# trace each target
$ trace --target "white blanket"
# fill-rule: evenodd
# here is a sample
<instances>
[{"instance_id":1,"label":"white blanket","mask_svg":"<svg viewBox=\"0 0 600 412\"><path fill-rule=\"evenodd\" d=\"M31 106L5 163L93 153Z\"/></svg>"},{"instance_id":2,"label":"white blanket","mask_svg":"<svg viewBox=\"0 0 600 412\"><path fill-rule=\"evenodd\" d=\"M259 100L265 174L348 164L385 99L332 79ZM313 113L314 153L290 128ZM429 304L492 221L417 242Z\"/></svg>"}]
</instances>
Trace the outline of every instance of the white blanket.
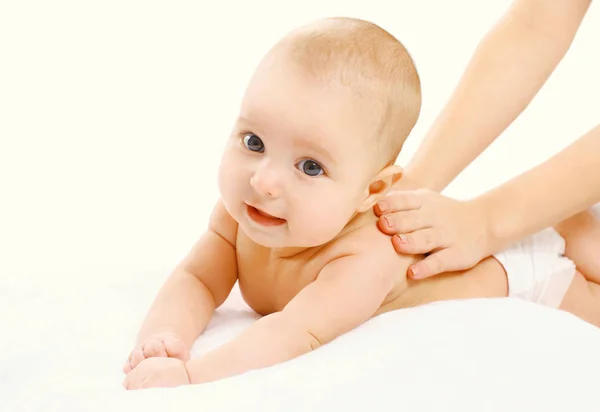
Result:
<instances>
[{"instance_id":1,"label":"white blanket","mask_svg":"<svg viewBox=\"0 0 600 412\"><path fill-rule=\"evenodd\" d=\"M600 331L569 314L519 301L503 299L444 302L382 315L315 352L280 365L205 385L127 392L120 387L123 376L120 370L140 321L162 280L159 275L151 283L141 276L137 279L105 285L99 280L97 284L81 283L80 294L49 297L44 294L11 285L3 285L0 306L3 314L18 313L19 317L3 318L3 339L0 348L0 411L175 411L180 412L244 410L276 411L383 410L385 405L396 410L424 411L439 410L528 410L599 410L600 404L596 399L600 361ZM243 303L236 289L195 346L193 352L196 356L232 338L257 317Z\"/></svg>"}]
</instances>

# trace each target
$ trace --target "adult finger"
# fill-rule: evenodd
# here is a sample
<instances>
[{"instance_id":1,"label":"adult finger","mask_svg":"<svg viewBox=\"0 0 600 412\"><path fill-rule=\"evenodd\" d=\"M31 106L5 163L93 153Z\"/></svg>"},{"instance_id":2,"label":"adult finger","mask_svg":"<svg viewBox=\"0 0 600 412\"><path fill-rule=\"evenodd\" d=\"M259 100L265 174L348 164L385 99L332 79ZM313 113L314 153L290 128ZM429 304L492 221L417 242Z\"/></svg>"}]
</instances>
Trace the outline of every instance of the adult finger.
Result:
<instances>
[{"instance_id":1,"label":"adult finger","mask_svg":"<svg viewBox=\"0 0 600 412\"><path fill-rule=\"evenodd\" d=\"M386 214L379 218L378 225L383 232L391 235L396 234L404 234L431 227L431 220L427 214L420 210L411 210L409 211L404 211Z\"/></svg>"},{"instance_id":2,"label":"adult finger","mask_svg":"<svg viewBox=\"0 0 600 412\"><path fill-rule=\"evenodd\" d=\"M437 230L433 228L426 228L424 229L415 231L411 233L394 235L392 238L392 243L395 249L398 253L411 254L420 254L429 253L444 246L445 245Z\"/></svg>"},{"instance_id":3,"label":"adult finger","mask_svg":"<svg viewBox=\"0 0 600 412\"><path fill-rule=\"evenodd\" d=\"M452 249L443 249L433 253L422 260L410 266L408 270L408 275L414 279L423 279L438 275L445 272L452 271L451 258L453 253Z\"/></svg>"},{"instance_id":4,"label":"adult finger","mask_svg":"<svg viewBox=\"0 0 600 412\"><path fill-rule=\"evenodd\" d=\"M419 209L423 203L423 194L417 191L404 191L398 190L389 193L375 205L374 210L377 216L381 216L382 214L399 211Z\"/></svg>"}]
</instances>

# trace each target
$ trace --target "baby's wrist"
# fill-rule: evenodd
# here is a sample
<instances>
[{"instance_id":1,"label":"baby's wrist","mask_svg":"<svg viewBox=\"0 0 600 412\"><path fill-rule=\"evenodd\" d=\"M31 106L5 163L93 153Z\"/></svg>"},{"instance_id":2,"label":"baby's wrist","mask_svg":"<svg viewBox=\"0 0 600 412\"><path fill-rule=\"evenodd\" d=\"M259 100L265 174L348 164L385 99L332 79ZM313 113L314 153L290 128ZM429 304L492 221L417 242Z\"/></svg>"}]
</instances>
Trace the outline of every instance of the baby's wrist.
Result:
<instances>
[{"instance_id":1,"label":"baby's wrist","mask_svg":"<svg viewBox=\"0 0 600 412\"><path fill-rule=\"evenodd\" d=\"M189 361L183 363L184 369L187 375L188 381L189 385L190 384L194 383L192 377L192 375L190 371Z\"/></svg>"},{"instance_id":2,"label":"baby's wrist","mask_svg":"<svg viewBox=\"0 0 600 412\"><path fill-rule=\"evenodd\" d=\"M170 336L180 340L182 340L180 336L176 333L169 330L166 330L162 331L139 334L137 338L137 343L139 343L147 341L151 339L161 339L167 336Z\"/></svg>"},{"instance_id":3,"label":"baby's wrist","mask_svg":"<svg viewBox=\"0 0 600 412\"><path fill-rule=\"evenodd\" d=\"M202 366L202 361L203 357L195 358L190 360L185 363L185 368L187 372L190 384L196 384L208 382L210 380L208 376L205 376L207 370L208 369Z\"/></svg>"}]
</instances>

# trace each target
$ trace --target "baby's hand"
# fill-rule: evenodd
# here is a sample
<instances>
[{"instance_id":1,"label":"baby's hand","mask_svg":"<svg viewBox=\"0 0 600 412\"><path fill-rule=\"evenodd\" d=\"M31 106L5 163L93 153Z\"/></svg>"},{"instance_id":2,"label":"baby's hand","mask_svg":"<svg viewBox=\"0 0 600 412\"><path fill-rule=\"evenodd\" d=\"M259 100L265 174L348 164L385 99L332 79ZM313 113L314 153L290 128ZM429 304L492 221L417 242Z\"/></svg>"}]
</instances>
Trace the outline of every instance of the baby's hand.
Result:
<instances>
[{"instance_id":1,"label":"baby's hand","mask_svg":"<svg viewBox=\"0 0 600 412\"><path fill-rule=\"evenodd\" d=\"M171 387L190 384L190 379L184 362L178 359L166 358L150 358L144 360L134 369L129 372L125 378L123 385L127 390L132 390L156 387Z\"/></svg>"},{"instance_id":2,"label":"baby's hand","mask_svg":"<svg viewBox=\"0 0 600 412\"><path fill-rule=\"evenodd\" d=\"M148 358L157 357L166 357L179 359L184 362L188 361L190 356L189 351L184 342L177 336L171 333L165 333L153 336L137 344L126 361L123 369L124 373L128 373L136 367L139 363Z\"/></svg>"}]
</instances>

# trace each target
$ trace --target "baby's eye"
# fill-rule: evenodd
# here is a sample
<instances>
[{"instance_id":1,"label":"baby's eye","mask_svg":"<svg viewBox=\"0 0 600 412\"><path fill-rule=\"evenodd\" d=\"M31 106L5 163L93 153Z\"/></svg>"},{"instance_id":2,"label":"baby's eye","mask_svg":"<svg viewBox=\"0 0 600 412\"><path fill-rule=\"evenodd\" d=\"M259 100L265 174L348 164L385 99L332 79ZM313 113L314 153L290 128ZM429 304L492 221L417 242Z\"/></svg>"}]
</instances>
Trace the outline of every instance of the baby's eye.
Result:
<instances>
[{"instance_id":1,"label":"baby's eye","mask_svg":"<svg viewBox=\"0 0 600 412\"><path fill-rule=\"evenodd\" d=\"M324 173L323 168L319 164L312 160L308 159L307 160L303 160L297 163L296 166L298 169L307 175L312 177L320 175Z\"/></svg>"},{"instance_id":2,"label":"baby's eye","mask_svg":"<svg viewBox=\"0 0 600 412\"><path fill-rule=\"evenodd\" d=\"M244 136L243 141L244 146L250 150L256 152L264 152L264 145L262 141L257 135L253 134L248 134Z\"/></svg>"}]
</instances>

